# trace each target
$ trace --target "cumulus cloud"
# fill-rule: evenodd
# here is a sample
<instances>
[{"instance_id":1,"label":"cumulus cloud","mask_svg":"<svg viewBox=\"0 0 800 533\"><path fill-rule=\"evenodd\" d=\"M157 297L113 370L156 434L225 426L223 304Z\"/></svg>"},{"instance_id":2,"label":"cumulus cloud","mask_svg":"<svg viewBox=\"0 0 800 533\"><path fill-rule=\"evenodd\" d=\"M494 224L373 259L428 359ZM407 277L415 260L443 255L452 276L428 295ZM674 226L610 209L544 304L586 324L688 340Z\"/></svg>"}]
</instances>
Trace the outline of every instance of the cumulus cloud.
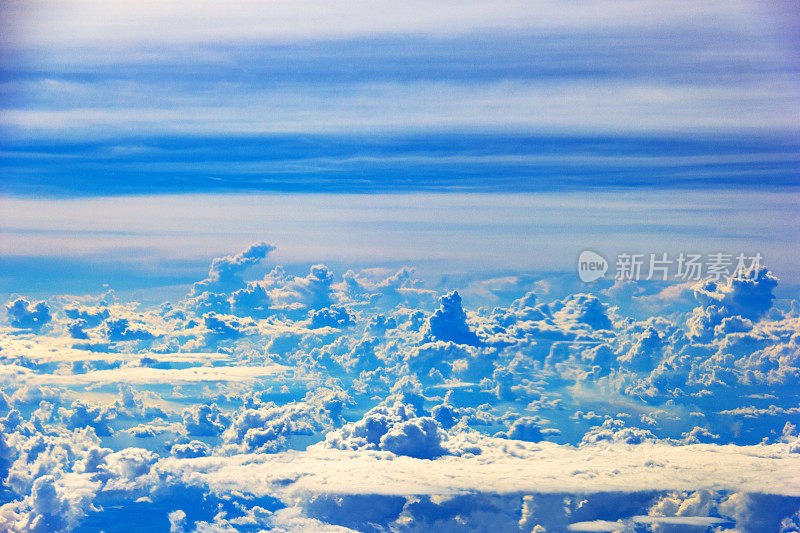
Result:
<instances>
[{"instance_id":1,"label":"cumulus cloud","mask_svg":"<svg viewBox=\"0 0 800 533\"><path fill-rule=\"evenodd\" d=\"M125 318L119 318L117 319L109 319L104 323L105 333L108 340L113 341L144 340L154 339L156 335L144 328L131 325L129 319Z\"/></svg>"},{"instance_id":2,"label":"cumulus cloud","mask_svg":"<svg viewBox=\"0 0 800 533\"><path fill-rule=\"evenodd\" d=\"M589 294L577 294L568 297L551 305L551 309L554 319L558 322L571 325L584 326L599 330L613 328L612 324L607 314L607 305L603 304L596 296Z\"/></svg>"},{"instance_id":3,"label":"cumulus cloud","mask_svg":"<svg viewBox=\"0 0 800 533\"><path fill-rule=\"evenodd\" d=\"M397 402L392 405L384 405L378 406L367 412L360 421L346 425L338 430L327 434L325 443L326 447L348 450L384 450L400 455L431 459L450 453L442 446L446 436L437 420L427 416L417 416L412 407Z\"/></svg>"},{"instance_id":4,"label":"cumulus cloud","mask_svg":"<svg viewBox=\"0 0 800 533\"><path fill-rule=\"evenodd\" d=\"M207 278L194 284L190 295L198 295L205 292L214 293L223 293L239 289L244 283L241 274L248 268L259 263L271 252L276 248L272 245L262 242L252 244L245 250L235 255L216 258L212 261Z\"/></svg>"},{"instance_id":5,"label":"cumulus cloud","mask_svg":"<svg viewBox=\"0 0 800 533\"><path fill-rule=\"evenodd\" d=\"M32 303L23 298L19 298L7 304L6 309L12 326L21 329L38 330L50 322L52 319L49 306L43 301Z\"/></svg>"},{"instance_id":6,"label":"cumulus cloud","mask_svg":"<svg viewBox=\"0 0 800 533\"><path fill-rule=\"evenodd\" d=\"M765 313L772 305L774 298L772 292L778 283L778 279L763 266L753 270L741 271L723 281L717 281L710 279L700 283L694 288L694 294L699 303L706 307L713 305L719 307L725 307L730 314L756 320Z\"/></svg>"},{"instance_id":7,"label":"cumulus cloud","mask_svg":"<svg viewBox=\"0 0 800 533\"><path fill-rule=\"evenodd\" d=\"M533 442L539 442L545 438L540 426L539 420L533 417L519 417L512 423L507 432L501 432L496 436L502 436L509 439Z\"/></svg>"},{"instance_id":8,"label":"cumulus cloud","mask_svg":"<svg viewBox=\"0 0 800 533\"><path fill-rule=\"evenodd\" d=\"M216 404L206 405L203 404L190 407L184 410L182 414L182 420L185 430L189 435L204 436L212 436L219 435L227 428L230 423L230 417L223 414Z\"/></svg>"},{"instance_id":9,"label":"cumulus cloud","mask_svg":"<svg viewBox=\"0 0 800 533\"><path fill-rule=\"evenodd\" d=\"M261 279L246 281L243 273L273 250L270 245L256 245L239 254L215 260L209 275L183 301L146 305L105 297L55 297L46 301L48 321L30 321L39 304L15 299L7 328L0 332L0 474L3 480L0 530L70 529L135 509L149 509L165 528L181 531L256 529L411 531L508 528L526 531L669 530L679 527L790 530L797 521L800 400L795 386L800 376L800 306L773 302L777 280L766 269L694 285L695 304L651 308L648 316L629 316L616 289L553 297L532 278L471 283L473 299L492 303L493 309L470 306L456 290L426 290L409 269L337 273L321 264L299 274L275 267ZM649 289L631 299L665 293ZM741 496L758 493L769 500Z\"/></svg>"},{"instance_id":10,"label":"cumulus cloud","mask_svg":"<svg viewBox=\"0 0 800 533\"><path fill-rule=\"evenodd\" d=\"M304 404L290 404L282 408L273 403L253 408L245 409L235 417L223 436L229 452L244 453L252 452L263 453L274 453L284 448L289 437L293 435L310 435L314 433L316 422L313 417L313 412Z\"/></svg>"},{"instance_id":11,"label":"cumulus cloud","mask_svg":"<svg viewBox=\"0 0 800 533\"><path fill-rule=\"evenodd\" d=\"M209 338L212 342L218 340L229 340L238 338L246 334L248 330L248 326L252 326L252 322L246 319L240 319L236 317L228 315L223 315L212 312L203 315L202 319Z\"/></svg>"},{"instance_id":12,"label":"cumulus cloud","mask_svg":"<svg viewBox=\"0 0 800 533\"><path fill-rule=\"evenodd\" d=\"M601 425L592 429L585 434L583 438L583 443L588 444L598 444L606 442L622 442L628 444L640 444L647 441L654 442L657 440L655 435L648 430L644 429L625 427L624 420L606 419Z\"/></svg>"},{"instance_id":13,"label":"cumulus cloud","mask_svg":"<svg viewBox=\"0 0 800 533\"><path fill-rule=\"evenodd\" d=\"M110 313L107 307L98 306L94 307L80 306L74 307L65 307L64 312L67 317L73 320L78 320L83 321L84 327L92 328L98 326L100 323L109 318Z\"/></svg>"},{"instance_id":14,"label":"cumulus cloud","mask_svg":"<svg viewBox=\"0 0 800 533\"><path fill-rule=\"evenodd\" d=\"M438 340L446 341L475 346L482 343L470 328L467 322L467 316L462 307L461 297L457 291L442 296L439 300L439 308L428 318L428 330L431 337Z\"/></svg>"},{"instance_id":15,"label":"cumulus cloud","mask_svg":"<svg viewBox=\"0 0 800 533\"><path fill-rule=\"evenodd\" d=\"M327 327L338 328L344 328L354 323L349 313L345 308L336 306L313 311L310 314L310 323L309 328L316 329Z\"/></svg>"},{"instance_id":16,"label":"cumulus cloud","mask_svg":"<svg viewBox=\"0 0 800 533\"><path fill-rule=\"evenodd\" d=\"M689 323L692 336L703 341L710 340L719 327L723 333L733 328L743 328L747 322L760 319L770 308L774 299L772 292L779 281L765 267L739 272L724 281L709 279L699 283L694 288L694 296L701 305L695 309Z\"/></svg>"}]
</instances>

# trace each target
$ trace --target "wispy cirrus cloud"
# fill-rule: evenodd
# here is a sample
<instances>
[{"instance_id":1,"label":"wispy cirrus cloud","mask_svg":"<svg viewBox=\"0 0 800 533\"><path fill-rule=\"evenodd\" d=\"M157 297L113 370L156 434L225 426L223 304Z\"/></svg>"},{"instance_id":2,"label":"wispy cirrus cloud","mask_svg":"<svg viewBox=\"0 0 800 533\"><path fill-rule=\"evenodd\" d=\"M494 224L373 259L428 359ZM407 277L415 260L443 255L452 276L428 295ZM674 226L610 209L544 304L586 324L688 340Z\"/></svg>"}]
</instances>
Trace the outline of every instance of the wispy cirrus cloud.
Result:
<instances>
[{"instance_id":1,"label":"wispy cirrus cloud","mask_svg":"<svg viewBox=\"0 0 800 533\"><path fill-rule=\"evenodd\" d=\"M12 291L38 285L27 278L41 263L43 277L60 279L74 274L97 285L98 272L115 286L146 285L147 280L167 275L171 283L188 283L208 271L203 256L211 250L225 251L268 236L283 245L275 252L280 260L301 263L323 260L364 266L413 264L435 275L445 271L485 272L512 269L571 272L579 252L589 246L610 254L628 250L680 252L690 245L701 249L760 250L787 283L799 278L793 254L798 234L795 213L796 193L767 191L746 193L701 190L674 192L593 192L590 199L581 191L553 194L411 194L373 195L319 194L309 195L271 194L157 195L60 199L0 198L3 243L5 290ZM77 262L67 268L58 261L71 259ZM121 272L138 271L142 281ZM772 230L777 222L787 231L777 233ZM88 270L80 264L98 265Z\"/></svg>"},{"instance_id":2,"label":"wispy cirrus cloud","mask_svg":"<svg viewBox=\"0 0 800 533\"><path fill-rule=\"evenodd\" d=\"M796 130L800 96L795 94L792 78L768 82L751 80L735 85L652 84L634 80L576 81L413 82L380 84L362 83L321 87L292 85L258 88L227 82L194 87L181 94L160 83L142 82L80 87L70 84L42 83L30 93L45 102L58 102L59 108L33 106L22 109L7 109L0 123L11 137L23 140L68 137L76 141L128 137L250 135L284 133L365 133L373 130L396 134L404 132L482 131L566 133L579 131L585 134L649 134L763 132L787 133Z\"/></svg>"},{"instance_id":3,"label":"wispy cirrus cloud","mask_svg":"<svg viewBox=\"0 0 800 533\"><path fill-rule=\"evenodd\" d=\"M414 2L401 5L388 1L373 2L357 1L334 5L318 1L304 3L300 6L290 1L263 2L249 1L226 7L211 1L195 2L190 9L182 3L144 2L125 1L110 3L76 0L55 4L44 1L28 3L8 10L18 30L14 38L25 44L67 44L107 42L126 44L141 44L220 41L237 42L264 40L305 40L332 37L341 38L385 34L412 34L453 35L489 28L512 30L525 28L574 30L608 27L654 28L665 25L700 27L709 23L720 27L743 26L756 20L765 21L772 15L765 7L742 1L730 2L720 8L686 1L665 3L655 1L635 2L627 0L578 2L541 1L536 3L509 1L488 4L481 2L439 2L434 6L424 2Z\"/></svg>"},{"instance_id":4,"label":"wispy cirrus cloud","mask_svg":"<svg viewBox=\"0 0 800 533\"><path fill-rule=\"evenodd\" d=\"M621 2L441 3L416 10L405 4L353 2L332 7L323 3L238 3L234 9L203 2L188 9L182 3L84 2L16 4L8 13L12 28L5 34L2 95L3 163L8 173L7 190L19 194L25 184L43 183L42 193L78 176L110 176L102 188L126 194L128 184L143 183L145 192L168 192L168 188L307 189L329 180L352 192L367 178L380 190L434 187L456 189L467 178L485 184L514 190L528 186L541 176L563 176L576 170L557 161L538 167L512 161L486 169L488 162L469 159L477 152L484 156L503 155L501 147L463 141L468 135L485 134L519 138L517 156L538 155L544 137L560 136L551 147L590 135L610 144L621 138L640 145L638 155L644 155L652 139L696 141L696 155L709 156L720 153L713 139L754 142L749 153L797 154L797 119L800 114L796 49L780 6L738 2L709 6L686 2ZM796 185L797 161L786 161L754 170L719 162L692 168L680 181L700 183L710 174L725 184ZM297 140L320 135L297 156L307 160L310 152L323 159L275 167L271 157L259 160L230 148L251 138L269 147L278 135ZM434 161L420 162L407 139L431 146L442 133L461 139L462 153L426 153ZM643 165L630 172L630 186L666 180L675 175ZM591 167L591 179L606 185L624 169ZM169 155L159 143L192 149L198 139L207 143L200 153ZM118 158L125 146L137 147L136 169ZM396 160L375 165L386 152L372 143L377 132ZM340 145L344 136L351 136L361 162ZM169 165L195 163L203 168L176 172ZM269 178L245 184L253 173L273 173ZM222 171L213 165L222 158L228 166ZM78 177L73 191L85 195ZM462 157L454 161L436 159L443 155ZM612 157L632 155L611 150ZM397 174L409 177L402 186Z\"/></svg>"}]
</instances>

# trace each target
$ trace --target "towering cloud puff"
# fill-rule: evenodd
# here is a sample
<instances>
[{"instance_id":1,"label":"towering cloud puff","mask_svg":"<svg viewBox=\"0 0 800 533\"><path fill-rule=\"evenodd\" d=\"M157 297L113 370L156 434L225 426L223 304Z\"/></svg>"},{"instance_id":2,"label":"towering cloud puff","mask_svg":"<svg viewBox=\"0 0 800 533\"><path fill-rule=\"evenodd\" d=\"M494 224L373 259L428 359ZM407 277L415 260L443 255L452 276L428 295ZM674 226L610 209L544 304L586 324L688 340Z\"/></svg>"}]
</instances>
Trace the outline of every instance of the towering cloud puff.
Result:
<instances>
[{"instance_id":1,"label":"towering cloud puff","mask_svg":"<svg viewBox=\"0 0 800 533\"><path fill-rule=\"evenodd\" d=\"M257 318L265 317L271 315L271 299L262 284L255 282L248 282L246 287L234 292L231 296L230 301L231 312L236 315L241 316L249 316Z\"/></svg>"},{"instance_id":2,"label":"towering cloud puff","mask_svg":"<svg viewBox=\"0 0 800 533\"><path fill-rule=\"evenodd\" d=\"M290 437L300 435L310 436L318 429L332 420L338 418L342 405L343 396L332 390L323 390L316 394L306 395L305 401L293 402L280 406L272 402L262 403L242 411L235 416L229 428L224 432L225 450L229 453L272 453L282 450Z\"/></svg>"},{"instance_id":3,"label":"towering cloud puff","mask_svg":"<svg viewBox=\"0 0 800 533\"><path fill-rule=\"evenodd\" d=\"M44 301L40 301L34 304L23 298L18 298L6 306L6 310L11 320L11 325L17 328L34 330L38 330L52 320L49 307Z\"/></svg>"},{"instance_id":4,"label":"towering cloud puff","mask_svg":"<svg viewBox=\"0 0 800 533\"><path fill-rule=\"evenodd\" d=\"M480 340L467 324L467 317L462 307L461 297L457 291L442 296L439 300L440 307L428 319L429 332L430 336L438 340L454 342L458 344L477 346L481 344Z\"/></svg>"},{"instance_id":5,"label":"towering cloud puff","mask_svg":"<svg viewBox=\"0 0 800 533\"><path fill-rule=\"evenodd\" d=\"M442 446L443 433L437 421L429 417L418 417L393 426L381 439L381 447L398 455L404 455L412 457L432 459L448 453Z\"/></svg>"},{"instance_id":6,"label":"towering cloud puff","mask_svg":"<svg viewBox=\"0 0 800 533\"><path fill-rule=\"evenodd\" d=\"M412 277L414 270L409 268L403 268L390 276L377 281L371 279L366 274L372 271L367 271L357 274L350 270L344 274L341 288L347 297L357 299L368 296L371 303L388 309L402 303L418 306L424 303L434 302L436 292L423 288L423 281Z\"/></svg>"},{"instance_id":7,"label":"towering cloud puff","mask_svg":"<svg viewBox=\"0 0 800 533\"><path fill-rule=\"evenodd\" d=\"M205 457L210 455L211 451L210 447L201 441L196 440L192 440L187 443L179 443L172 446L170 453L173 457L180 458L190 458Z\"/></svg>"},{"instance_id":8,"label":"towering cloud puff","mask_svg":"<svg viewBox=\"0 0 800 533\"><path fill-rule=\"evenodd\" d=\"M632 347L619 356L618 361L623 365L635 371L644 371L649 372L653 370L656 362L660 356L664 342L659 333L653 326L647 326L642 333L637 336Z\"/></svg>"},{"instance_id":9,"label":"towering cloud puff","mask_svg":"<svg viewBox=\"0 0 800 533\"><path fill-rule=\"evenodd\" d=\"M323 264L310 266L309 274L304 277L295 277L281 288L275 291L275 295L286 304L299 303L309 309L318 309L329 307L333 302L332 295L333 273Z\"/></svg>"},{"instance_id":10,"label":"towering cloud puff","mask_svg":"<svg viewBox=\"0 0 800 533\"><path fill-rule=\"evenodd\" d=\"M623 442L627 444L640 444L647 441L656 441L656 436L648 430L632 427L625 427L623 420L611 419L606 419L601 425L593 428L584 435L582 442L584 444L616 443Z\"/></svg>"},{"instance_id":11,"label":"towering cloud puff","mask_svg":"<svg viewBox=\"0 0 800 533\"><path fill-rule=\"evenodd\" d=\"M240 288L244 283L240 274L249 267L257 264L276 248L272 245L263 242L259 242L250 245L246 250L233 256L227 256L213 260L210 268L208 278L194 284L191 292L193 296L206 292L216 293L229 292Z\"/></svg>"},{"instance_id":12,"label":"towering cloud puff","mask_svg":"<svg viewBox=\"0 0 800 533\"><path fill-rule=\"evenodd\" d=\"M570 325L580 326L584 325L596 330L612 329L613 325L607 315L606 310L607 306L600 301L596 296L589 294L575 294L551 305L553 315L557 323L561 323L567 326Z\"/></svg>"},{"instance_id":13,"label":"towering cloud puff","mask_svg":"<svg viewBox=\"0 0 800 533\"><path fill-rule=\"evenodd\" d=\"M722 282L711 280L706 280L694 286L694 296L703 307L726 307L728 316L739 316L753 320L759 319L772 305L774 298L772 292L778 283L778 279L764 267L740 272Z\"/></svg>"},{"instance_id":14,"label":"towering cloud puff","mask_svg":"<svg viewBox=\"0 0 800 533\"><path fill-rule=\"evenodd\" d=\"M708 280L698 283L694 288L694 295L701 307L695 308L688 322L691 337L701 341L708 341L717 333L724 333L732 329L747 329L747 322L740 320L726 322L726 319L734 317L755 321L759 320L770 308L774 299L773 291L779 280L764 267L739 272L723 282Z\"/></svg>"},{"instance_id":15,"label":"towering cloud puff","mask_svg":"<svg viewBox=\"0 0 800 533\"><path fill-rule=\"evenodd\" d=\"M450 377L455 362L460 362L457 368L459 372L467 372L471 367L470 362L479 356L478 350L461 344L457 344L451 341L446 342L437 341L423 344L416 348L408 351L404 355L404 361L411 372L424 377L429 375L433 371L437 372L444 377Z\"/></svg>"},{"instance_id":16,"label":"towering cloud puff","mask_svg":"<svg viewBox=\"0 0 800 533\"><path fill-rule=\"evenodd\" d=\"M195 436L216 436L222 434L227 428L231 421L229 417L222 413L216 403L209 404L211 405L201 404L185 409L182 413L183 424L188 434Z\"/></svg>"},{"instance_id":17,"label":"towering cloud puff","mask_svg":"<svg viewBox=\"0 0 800 533\"><path fill-rule=\"evenodd\" d=\"M390 451L396 454L425 459L433 459L449 453L443 446L446 435L438 421L430 417L418 417L413 407L396 402L392 405L382 404L368 411L360 421L347 424L338 430L328 433L324 442L325 447L349 450L381 450Z\"/></svg>"},{"instance_id":18,"label":"towering cloud puff","mask_svg":"<svg viewBox=\"0 0 800 533\"><path fill-rule=\"evenodd\" d=\"M30 494L20 505L21 510L14 525L6 531L26 531L38 533L66 531L70 531L78 525L79 521L91 507L89 494L91 490L84 486L72 487L72 491L56 486L56 477L52 475L44 475L35 480Z\"/></svg>"}]
</instances>

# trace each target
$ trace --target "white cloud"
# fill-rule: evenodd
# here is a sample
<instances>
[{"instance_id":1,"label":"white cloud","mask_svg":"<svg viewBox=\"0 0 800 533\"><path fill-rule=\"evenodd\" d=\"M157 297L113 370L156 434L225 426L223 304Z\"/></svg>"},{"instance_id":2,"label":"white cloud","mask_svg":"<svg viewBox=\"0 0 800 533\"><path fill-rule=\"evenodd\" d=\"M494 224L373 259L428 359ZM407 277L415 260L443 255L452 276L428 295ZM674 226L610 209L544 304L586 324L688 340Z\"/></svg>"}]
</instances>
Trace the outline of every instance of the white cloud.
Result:
<instances>
[{"instance_id":1,"label":"white cloud","mask_svg":"<svg viewBox=\"0 0 800 533\"><path fill-rule=\"evenodd\" d=\"M585 493L619 491L624 492L710 489L800 496L800 483L796 474L800 465L800 456L788 453L783 445L745 447L705 445L673 446L658 444L591 446L574 447L545 443L529 443L486 438L483 442L483 454L468 457L444 456L434 461L401 456L381 451L364 452L335 450L313 447L304 452L292 451L271 455L240 455L224 458L203 458L187 460L164 459L158 465L164 472L208 485L212 490L222 492L236 490L255 495L280 494L285 496L323 493L327 494L442 495L475 492L510 493Z\"/></svg>"},{"instance_id":2,"label":"white cloud","mask_svg":"<svg viewBox=\"0 0 800 533\"><path fill-rule=\"evenodd\" d=\"M175 369L166 369L136 366L126 366L114 369L92 371L81 374L57 374L37 373L26 368L13 365L0 365L0 379L17 384L58 384L64 386L71 386L85 384L119 384L126 383L139 385L146 384L180 384L210 382L252 382L256 380L268 378L278 378L290 374L296 379L303 379L301 372L294 368L275 364L259 366L246 366L242 365L218 367L203 366Z\"/></svg>"},{"instance_id":3,"label":"white cloud","mask_svg":"<svg viewBox=\"0 0 800 533\"><path fill-rule=\"evenodd\" d=\"M102 106L90 100L63 108L6 108L0 123L18 138L35 139L67 134L76 139L105 139L122 135L188 134L193 135L296 133L388 132L411 131L432 132L454 130L486 131L491 130L602 133L699 133L743 131L795 131L799 100L793 91L795 80L776 73L769 82L742 79L735 85L682 85L637 80L591 81L494 81L477 84L447 81L403 83L358 83L344 92L337 88L292 86L231 94L222 105L218 100L196 101L186 99L176 106L171 94L159 93L161 86L140 87L137 92L147 91L153 99L145 105L135 101L117 101L113 107Z\"/></svg>"},{"instance_id":4,"label":"white cloud","mask_svg":"<svg viewBox=\"0 0 800 533\"><path fill-rule=\"evenodd\" d=\"M508 31L527 29L549 30L590 29L600 26L652 28L667 24L686 24L686 20L723 26L734 26L765 19L767 15L744 2L729 2L723 5L708 6L686 1L677 1L666 4L654 1L634 2L628 0L577 2L540 1L535 3L507 1L488 4L481 2L440 2L433 6L423 2L398 4L390 1L370 2L358 0L336 5L315 1L298 6L295 2L281 0L265 4L255 1L247 1L223 8L213 1L196 2L190 8L181 2L119 1L110 4L88 0L72 0L55 5L47 1L33 2L12 13L18 26L14 40L30 45L90 45L163 43L230 42L337 38L401 33L438 35L442 36L492 29Z\"/></svg>"},{"instance_id":5,"label":"white cloud","mask_svg":"<svg viewBox=\"0 0 800 533\"><path fill-rule=\"evenodd\" d=\"M39 522L53 529L61 515L71 524L106 517L90 503L151 506L178 530L230 530L240 526L306 529L386 527L409 531L448 530L466 525L481 531L487 523L534 532L545 530L624 531L647 525L659 531L682 525L766 529L791 518L800 499L796 379L800 357L800 318L795 307L772 308L776 281L765 272L752 283L698 284L698 308L637 321L603 301L612 294L579 293L551 301L518 285L492 310L478 309L449 290L429 291L408 270L355 273L313 266L310 274L292 275L279 266L258 281L269 295L270 313L240 307L238 316L196 310L192 298L147 307L113 298L59 297L47 299L53 322L37 334L6 327L0 333L0 471L13 502L0 508L0 522L22 529ZM217 260L204 286L214 286L224 301L246 282L242 269L263 257L266 248ZM102 342L109 322L121 319L131 327L158 332L158 339ZM690 334L697 312L722 306L726 317L701 342ZM172 491L196 494L219 508L201 517ZM322 306L339 327L309 328L313 308ZM89 340L71 339L68 325L82 319ZM475 346L431 339L429 335L473 342L472 331L482 341ZM217 352L202 352L205 341L220 345ZM97 307L75 313L76 302ZM70 483L81 497L65 498Z\"/></svg>"}]
</instances>

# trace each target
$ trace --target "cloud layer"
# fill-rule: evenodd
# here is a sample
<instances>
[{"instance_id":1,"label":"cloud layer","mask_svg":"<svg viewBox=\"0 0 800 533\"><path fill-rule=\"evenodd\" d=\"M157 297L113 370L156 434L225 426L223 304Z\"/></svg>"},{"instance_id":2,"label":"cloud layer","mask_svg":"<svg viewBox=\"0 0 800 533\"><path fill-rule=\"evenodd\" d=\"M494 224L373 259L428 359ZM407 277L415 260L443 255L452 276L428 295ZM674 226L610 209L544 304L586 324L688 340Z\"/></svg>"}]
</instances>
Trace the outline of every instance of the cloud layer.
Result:
<instances>
[{"instance_id":1,"label":"cloud layer","mask_svg":"<svg viewBox=\"0 0 800 533\"><path fill-rule=\"evenodd\" d=\"M439 292L426 288L411 269L338 273L321 263L295 273L270 263L274 246L258 242L237 253L213 259L208 276L192 285L181 299L145 305L122 299L112 291L89 296L61 295L37 301L16 296L8 302L0 343L0 476L3 480L0 525L10 531L120 530L223 531L245 529L287 531L363 531L486 530L491 527L524 531L666 531L685 526L711 531L792 531L800 517L800 402L795 385L800 374L800 318L797 303L773 297L780 280L764 267L717 281L699 281L686 295L643 282L632 291L617 287L557 296L543 279L492 280ZM631 317L631 293L659 302L666 313ZM251 266L267 261L267 274L254 274Z\"/></svg>"}]
</instances>

